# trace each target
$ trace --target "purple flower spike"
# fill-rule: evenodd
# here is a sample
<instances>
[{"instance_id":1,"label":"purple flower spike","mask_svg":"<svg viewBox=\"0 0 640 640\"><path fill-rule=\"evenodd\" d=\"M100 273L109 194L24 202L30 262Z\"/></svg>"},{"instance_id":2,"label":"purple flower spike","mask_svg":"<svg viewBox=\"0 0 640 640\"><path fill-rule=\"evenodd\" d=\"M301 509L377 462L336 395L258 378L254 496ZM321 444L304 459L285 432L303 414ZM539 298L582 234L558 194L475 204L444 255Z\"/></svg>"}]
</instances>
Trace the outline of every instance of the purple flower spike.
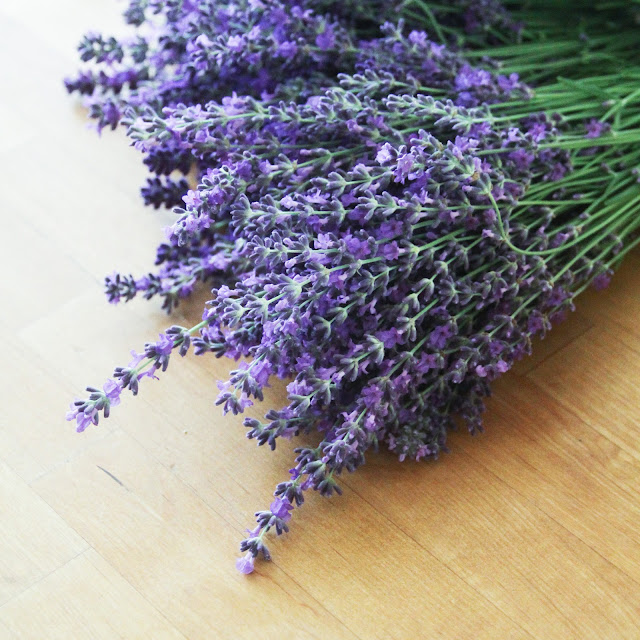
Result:
<instances>
[{"instance_id":1,"label":"purple flower spike","mask_svg":"<svg viewBox=\"0 0 640 640\"><path fill-rule=\"evenodd\" d=\"M472 434L481 431L484 402L495 379L509 370L572 306L578 292L607 285L614 265L640 241L640 205L637 200L639 117L634 84L606 74L607 56L598 57L598 76L571 82L590 65L576 65L554 48L554 64L531 65L515 41L507 65L467 54L477 47L504 56L494 44L517 38L518 27L499 0L461 0L405 10L412 3L378 0L152 0L129 0L128 23L145 27L125 42L92 34L80 44L81 59L98 66L67 82L67 89L89 96L91 115L101 128L123 124L152 174L141 192L147 205L172 207L175 215L157 252L152 273L108 275L104 285L110 302L159 297L168 313L201 285L214 292L199 323L190 328L172 325L99 388L87 387L88 397L74 402L67 416L80 432L107 416L125 388L135 394L179 355L211 353L233 359L238 364L219 385L218 406L236 415L261 401L272 377L287 381L286 401L268 408L263 418L245 417L246 437L274 449L285 439L300 437L288 479L277 485L269 508L255 512L256 525L241 544L237 570L250 574L258 557L269 561L268 536L288 533L294 507L300 507L311 489L326 498L341 492L343 474L358 470L372 450L386 448L403 460L431 460L447 450L447 437L458 416ZM566 61L569 81L556 81L555 72ZM522 83L520 76L545 79L535 88Z\"/></svg>"},{"instance_id":2,"label":"purple flower spike","mask_svg":"<svg viewBox=\"0 0 640 640\"><path fill-rule=\"evenodd\" d=\"M255 559L251 553L251 551L244 556L236 560L236 569L240 572L248 575L254 571L254 567Z\"/></svg>"},{"instance_id":3,"label":"purple flower spike","mask_svg":"<svg viewBox=\"0 0 640 640\"><path fill-rule=\"evenodd\" d=\"M591 119L586 126L586 130L587 132L585 137L589 139L596 139L600 137L610 129L610 125L599 120L595 119Z\"/></svg>"},{"instance_id":4,"label":"purple flower spike","mask_svg":"<svg viewBox=\"0 0 640 640\"><path fill-rule=\"evenodd\" d=\"M116 381L112 379L108 379L103 385L103 389L106 395L110 402L111 406L116 406L120 404L120 395L122 391L122 387Z\"/></svg>"},{"instance_id":5,"label":"purple flower spike","mask_svg":"<svg viewBox=\"0 0 640 640\"><path fill-rule=\"evenodd\" d=\"M291 520L291 515L290 511L294 508L292 504L285 500L277 498L270 504L270 510L272 514L285 521Z\"/></svg>"},{"instance_id":6,"label":"purple flower spike","mask_svg":"<svg viewBox=\"0 0 640 640\"><path fill-rule=\"evenodd\" d=\"M92 418L92 414L78 413L76 417L76 432L81 433L90 425L94 423L94 421Z\"/></svg>"},{"instance_id":7,"label":"purple flower spike","mask_svg":"<svg viewBox=\"0 0 640 640\"><path fill-rule=\"evenodd\" d=\"M321 50L325 51L334 48L336 43L335 34L332 25L327 25L322 33L316 37L316 44Z\"/></svg>"},{"instance_id":8,"label":"purple flower spike","mask_svg":"<svg viewBox=\"0 0 640 640\"><path fill-rule=\"evenodd\" d=\"M593 283L594 288L599 291L605 289L609 286L611 279L611 273L601 273L594 278Z\"/></svg>"}]
</instances>

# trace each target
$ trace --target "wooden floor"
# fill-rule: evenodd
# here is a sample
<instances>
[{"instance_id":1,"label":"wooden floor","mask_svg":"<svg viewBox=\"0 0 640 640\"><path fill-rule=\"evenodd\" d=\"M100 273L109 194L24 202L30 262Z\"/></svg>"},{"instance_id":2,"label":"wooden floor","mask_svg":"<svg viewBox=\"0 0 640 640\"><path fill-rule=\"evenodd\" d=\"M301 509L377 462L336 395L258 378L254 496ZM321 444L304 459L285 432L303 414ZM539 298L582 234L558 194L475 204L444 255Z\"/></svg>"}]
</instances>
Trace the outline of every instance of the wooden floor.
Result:
<instances>
[{"instance_id":1,"label":"wooden floor","mask_svg":"<svg viewBox=\"0 0 640 640\"><path fill-rule=\"evenodd\" d=\"M122 135L105 133L101 139L86 128L83 110L63 92L61 77L74 69L74 44L86 29L117 26L122 4L111 0L3 3L0 14L0 203L2 208L0 297L2 330L0 394L0 638L58 639L275 638L619 639L640 638L640 254L632 255L607 292L584 295L575 314L500 382L488 409L485 435L454 434L451 454L432 464L400 464L390 455L373 456L358 473L344 479L344 497L326 501L314 495L294 518L291 534L271 544L274 560L246 578L234 570L238 543L255 510L268 506L272 490L291 465L293 444L271 453L246 440L240 418L222 418L213 403L216 380L227 376L228 362L190 357L173 363L160 382L148 382L138 398L127 397L109 420L79 436L63 418L69 401L88 384L99 384L136 349L170 323L197 320L206 292L169 321L154 302L109 307L102 296L102 277L114 269L140 274L152 264L155 245L172 214L145 210L137 193L145 169ZM267 402L283 402L282 388L273 388Z\"/></svg>"}]
</instances>

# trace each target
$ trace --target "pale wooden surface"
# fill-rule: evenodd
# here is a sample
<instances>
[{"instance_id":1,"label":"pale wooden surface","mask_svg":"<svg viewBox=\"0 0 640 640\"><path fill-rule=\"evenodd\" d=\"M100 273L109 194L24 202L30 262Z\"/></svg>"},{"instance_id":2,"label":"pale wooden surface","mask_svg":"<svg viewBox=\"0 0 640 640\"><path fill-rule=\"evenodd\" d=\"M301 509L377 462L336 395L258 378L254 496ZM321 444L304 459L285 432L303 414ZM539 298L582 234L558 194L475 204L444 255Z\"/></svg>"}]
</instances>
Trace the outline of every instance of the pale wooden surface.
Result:
<instances>
[{"instance_id":1,"label":"pale wooden surface","mask_svg":"<svg viewBox=\"0 0 640 640\"><path fill-rule=\"evenodd\" d=\"M328 501L313 496L293 520L292 534L271 544L275 559L247 579L233 569L239 539L291 465L291 445L271 453L246 440L240 418L222 418L214 405L215 381L230 369L228 362L190 357L173 364L160 382L148 383L138 398L127 398L108 421L78 436L63 418L68 401L88 383L100 383L113 367L170 323L154 302L108 307L102 295L101 278L115 268L140 274L152 263L154 246L171 215L144 210L137 192L145 172L140 160L121 135L105 133L101 139L86 129L83 112L64 92L59 79L74 68L74 45L85 29L117 26L120 4L108 0L4 3L0 11L0 199L4 222L0 233L2 361L0 394L0 638L402 638L639 638L640 634L640 256L632 255L608 292L585 295L577 312L499 383L486 417L487 433L474 439L462 432L451 437L452 454L433 464L400 464L389 455L372 456L363 469L344 480L345 496ZM179 323L196 320L204 295L175 315ZM267 400L282 401L282 389L274 389Z\"/></svg>"}]
</instances>

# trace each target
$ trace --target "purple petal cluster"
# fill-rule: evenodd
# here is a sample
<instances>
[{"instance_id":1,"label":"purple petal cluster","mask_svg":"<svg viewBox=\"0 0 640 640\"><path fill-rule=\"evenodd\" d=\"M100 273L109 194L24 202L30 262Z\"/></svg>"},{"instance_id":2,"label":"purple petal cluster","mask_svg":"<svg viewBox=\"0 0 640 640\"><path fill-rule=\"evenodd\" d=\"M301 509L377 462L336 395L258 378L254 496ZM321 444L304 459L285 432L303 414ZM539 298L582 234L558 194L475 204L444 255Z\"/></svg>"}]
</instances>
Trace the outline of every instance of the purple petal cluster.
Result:
<instances>
[{"instance_id":1,"label":"purple petal cluster","mask_svg":"<svg viewBox=\"0 0 640 640\"><path fill-rule=\"evenodd\" d=\"M128 48L96 35L83 42L80 55L114 68L101 78L82 73L68 88L95 96L93 111L102 126L123 124L155 176L143 192L148 205L175 205L176 218L157 254L157 271L142 277L114 274L105 280L110 302L160 295L168 312L200 282L214 283L213 296L195 328L172 327L116 372L102 390L88 387L89 399L75 402L69 415L81 431L116 404L123 388L137 394L140 380L166 370L173 352L220 355L242 361L221 384L216 404L236 415L259 400L273 376L287 380L287 405L267 410L264 420L245 418L248 437L274 450L280 437L315 434L316 446L299 446L288 478L278 485L270 508L256 513L256 526L242 543L238 569L249 574L258 555L269 560L266 532L287 533L292 510L303 503L309 488L327 497L340 492L339 476L362 465L369 452L385 446L403 460L434 459L447 448L447 433L458 415L472 434L482 430L482 413L491 382L531 349L533 336L543 336L587 285L606 286L611 265L637 227L634 205L636 178L629 169L639 156L623 149L605 152L609 174L592 157L608 137L611 125L595 116L577 124L548 113L504 111L530 99L534 93L515 73L501 74L490 63L480 68L436 37L456 21L430 13L433 29L408 29L402 20L376 26L374 16L360 3L248 0L244 2L131 2L126 16L132 24L143 24L154 11L167 17L154 42L135 40ZM459 2L462 29L472 33L513 26L499 3L485 0ZM602 202L593 196L594 183L620 208L604 230ZM196 167L197 187L174 177L174 172L185 174ZM129 58L129 76L116 81L118 65Z\"/></svg>"},{"instance_id":2,"label":"purple petal cluster","mask_svg":"<svg viewBox=\"0 0 640 640\"><path fill-rule=\"evenodd\" d=\"M98 389L94 387L87 387L86 389L90 394L88 398L84 400L77 400L72 403L66 417L69 421L76 421L76 432L83 432L90 424L98 425L101 411L105 418L109 417L111 407L120 404L120 396L122 389L118 381L110 379L105 382L102 389Z\"/></svg>"}]
</instances>

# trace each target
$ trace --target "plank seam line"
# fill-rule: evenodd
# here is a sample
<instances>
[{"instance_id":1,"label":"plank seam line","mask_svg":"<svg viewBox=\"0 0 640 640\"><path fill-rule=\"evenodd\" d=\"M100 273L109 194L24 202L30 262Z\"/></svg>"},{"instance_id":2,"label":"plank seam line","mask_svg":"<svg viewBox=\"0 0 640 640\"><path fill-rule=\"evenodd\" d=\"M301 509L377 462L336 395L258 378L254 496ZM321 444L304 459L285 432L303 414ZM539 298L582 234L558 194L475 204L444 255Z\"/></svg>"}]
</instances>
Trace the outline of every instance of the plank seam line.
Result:
<instances>
[{"instance_id":1,"label":"plank seam line","mask_svg":"<svg viewBox=\"0 0 640 640\"><path fill-rule=\"evenodd\" d=\"M42 576L34 582L30 584L0 604L0 614L5 607L16 599L34 588L43 581L81 556L89 551L92 548L89 544L87 547L54 569Z\"/></svg>"},{"instance_id":2,"label":"plank seam line","mask_svg":"<svg viewBox=\"0 0 640 640\"><path fill-rule=\"evenodd\" d=\"M449 565L435 555L432 551L425 547L409 533L387 515L378 509L351 486L343 479L343 484L348 487L353 493L359 497L381 516L415 543L420 548L433 558L437 562L449 571L470 588L484 601L513 623L513 624L530 638L536 637L525 629L507 613L503 611L500 607L461 576Z\"/></svg>"},{"instance_id":3,"label":"plank seam line","mask_svg":"<svg viewBox=\"0 0 640 640\"><path fill-rule=\"evenodd\" d=\"M640 586L640 581L630 575L622 568L604 556L578 535L559 522L550 514L543 510L538 506L529 498L523 494L516 488L509 484L488 467L482 462L477 460L466 452L462 452L469 457L477 464L481 466L500 483L504 485L521 497L527 506L553 521L558 526L568 533L568 535L574 538L584 545L611 567L620 572L630 580Z\"/></svg>"},{"instance_id":4,"label":"plank seam line","mask_svg":"<svg viewBox=\"0 0 640 640\"><path fill-rule=\"evenodd\" d=\"M245 531L242 526L234 517L232 522L225 515L220 513L201 496L193 486L173 469L167 466L150 451L133 435L126 429L120 428L121 431L137 443L145 452L148 455L167 471L182 485L208 509L235 530ZM321 602L319 601L290 574L279 564L272 560L271 562L313 601L317 604L319 608L327 613L359 640L363 640L360 636L353 631L343 620L338 617ZM278 585L281 590L286 591L281 585ZM144 402L150 402L145 399Z\"/></svg>"},{"instance_id":5,"label":"plank seam line","mask_svg":"<svg viewBox=\"0 0 640 640\"><path fill-rule=\"evenodd\" d=\"M159 609L151 602L119 571L98 551L94 547L90 548L107 564L114 570L123 581L127 584L151 607L153 611L157 612L166 622L186 640L189 637L183 633L181 629L176 626L176 624L167 617L164 612ZM107 576L89 559L90 564L108 581L111 582L108 576Z\"/></svg>"}]
</instances>

